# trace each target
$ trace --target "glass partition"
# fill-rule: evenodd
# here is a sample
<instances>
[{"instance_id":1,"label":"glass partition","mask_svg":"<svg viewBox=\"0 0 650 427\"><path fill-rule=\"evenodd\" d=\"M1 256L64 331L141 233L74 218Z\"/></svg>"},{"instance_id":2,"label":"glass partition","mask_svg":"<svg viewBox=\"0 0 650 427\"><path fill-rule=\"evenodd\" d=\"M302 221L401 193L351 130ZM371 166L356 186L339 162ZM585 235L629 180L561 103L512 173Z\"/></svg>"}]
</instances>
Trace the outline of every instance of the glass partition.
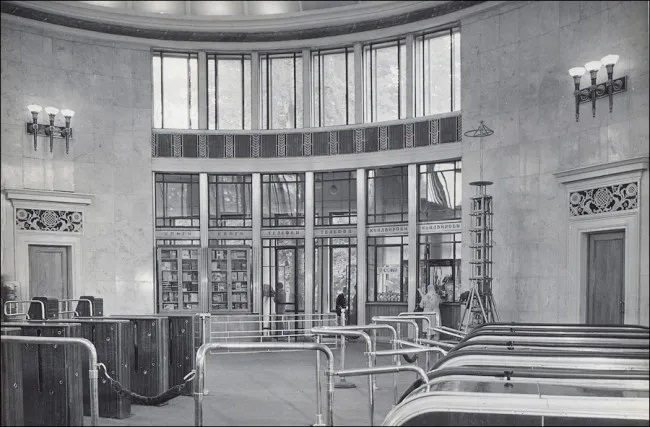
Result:
<instances>
[{"instance_id":1,"label":"glass partition","mask_svg":"<svg viewBox=\"0 0 650 427\"><path fill-rule=\"evenodd\" d=\"M153 80L153 116L154 128L193 129L198 129L198 58L197 53L186 53L154 52L152 60Z\"/></svg>"},{"instance_id":2,"label":"glass partition","mask_svg":"<svg viewBox=\"0 0 650 427\"><path fill-rule=\"evenodd\" d=\"M155 197L156 227L199 227L199 219L200 215L199 208L199 174L155 174Z\"/></svg>"},{"instance_id":3,"label":"glass partition","mask_svg":"<svg viewBox=\"0 0 650 427\"><path fill-rule=\"evenodd\" d=\"M283 226L304 226L305 221L304 214L304 174L263 174L262 179L263 214L262 223L262 227Z\"/></svg>"},{"instance_id":4,"label":"glass partition","mask_svg":"<svg viewBox=\"0 0 650 427\"><path fill-rule=\"evenodd\" d=\"M408 236L389 236L385 237L368 237L368 302L407 302L408 298Z\"/></svg>"},{"instance_id":5,"label":"glass partition","mask_svg":"<svg viewBox=\"0 0 650 427\"><path fill-rule=\"evenodd\" d=\"M208 175L209 190L209 227L252 227L251 201L252 183L252 175Z\"/></svg>"},{"instance_id":6,"label":"glass partition","mask_svg":"<svg viewBox=\"0 0 650 427\"><path fill-rule=\"evenodd\" d=\"M264 129L274 129L299 128L303 126L303 113L302 98L303 92L302 71L302 57L300 52L293 52L284 54L264 54L260 56L261 96L261 116Z\"/></svg>"},{"instance_id":7,"label":"glass partition","mask_svg":"<svg viewBox=\"0 0 650 427\"><path fill-rule=\"evenodd\" d=\"M337 49L312 51L312 126L326 126L354 124L355 122L354 52L352 47L346 47Z\"/></svg>"},{"instance_id":8,"label":"glass partition","mask_svg":"<svg viewBox=\"0 0 650 427\"><path fill-rule=\"evenodd\" d=\"M419 198L418 221L431 221L455 219L461 219L462 195L462 184L461 161L436 163L419 165Z\"/></svg>"},{"instance_id":9,"label":"glass partition","mask_svg":"<svg viewBox=\"0 0 650 427\"><path fill-rule=\"evenodd\" d=\"M207 54L208 129L251 129L251 60L249 54Z\"/></svg>"},{"instance_id":10,"label":"glass partition","mask_svg":"<svg viewBox=\"0 0 650 427\"><path fill-rule=\"evenodd\" d=\"M314 203L315 225L338 225L357 224L356 209L357 198L356 179L356 171L319 172L314 173Z\"/></svg>"},{"instance_id":11,"label":"glass partition","mask_svg":"<svg viewBox=\"0 0 650 427\"><path fill-rule=\"evenodd\" d=\"M368 224L380 223L401 222L407 221L408 209L408 171L406 166L398 166L396 167L372 169L368 170L367 183L367 214Z\"/></svg>"}]
</instances>

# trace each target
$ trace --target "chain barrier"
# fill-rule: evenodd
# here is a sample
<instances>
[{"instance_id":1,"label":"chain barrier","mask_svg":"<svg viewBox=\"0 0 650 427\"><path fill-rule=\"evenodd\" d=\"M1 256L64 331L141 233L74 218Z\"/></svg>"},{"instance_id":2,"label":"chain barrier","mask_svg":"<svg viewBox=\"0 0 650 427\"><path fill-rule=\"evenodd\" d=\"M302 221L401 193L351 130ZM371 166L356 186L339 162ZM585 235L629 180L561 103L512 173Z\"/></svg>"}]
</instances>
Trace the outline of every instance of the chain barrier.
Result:
<instances>
[{"instance_id":1,"label":"chain barrier","mask_svg":"<svg viewBox=\"0 0 650 427\"><path fill-rule=\"evenodd\" d=\"M130 390L126 389L116 380L109 375L106 366L102 363L98 363L97 365L100 369L99 371L110 383L112 389L118 393L118 394L127 398L133 403L149 406L158 406L182 394L189 383L193 381L196 375L196 371L192 370L183 378L184 382L182 384L176 385L164 392L152 397L144 396L138 394Z\"/></svg>"}]
</instances>

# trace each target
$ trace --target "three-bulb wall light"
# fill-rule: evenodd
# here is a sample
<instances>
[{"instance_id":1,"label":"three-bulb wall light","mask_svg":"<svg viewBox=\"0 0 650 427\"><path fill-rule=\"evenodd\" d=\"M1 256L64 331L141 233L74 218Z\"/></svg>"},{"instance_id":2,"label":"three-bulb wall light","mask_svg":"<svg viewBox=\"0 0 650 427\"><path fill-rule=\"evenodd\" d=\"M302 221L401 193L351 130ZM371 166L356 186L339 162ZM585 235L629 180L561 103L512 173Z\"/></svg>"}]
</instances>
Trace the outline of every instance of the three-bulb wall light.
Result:
<instances>
[{"instance_id":1,"label":"three-bulb wall light","mask_svg":"<svg viewBox=\"0 0 650 427\"><path fill-rule=\"evenodd\" d=\"M27 122L27 134L33 134L34 150L37 151L37 135L49 136L50 146L50 152L53 152L53 138L65 138L66 144L66 154L69 154L69 142L72 136L72 129L70 126L71 119L75 113L69 109L62 109L60 112L64 117L65 121L65 126L55 126L54 123L56 116L60 110L54 107L46 107L45 110L49 118L49 125L38 124L38 115L44 109L38 105L28 105L27 107L32 116L32 122Z\"/></svg>"},{"instance_id":2,"label":"three-bulb wall light","mask_svg":"<svg viewBox=\"0 0 650 427\"><path fill-rule=\"evenodd\" d=\"M619 58L619 55L607 55L599 61L592 61L585 64L585 67L574 67L569 70L569 74L574 80L575 89L574 92L576 108L576 123L579 119L579 104L591 101L592 105L592 114L595 118L596 110L596 99L607 96L609 97L609 111L612 112L613 108L613 95L627 90L627 75L613 80L613 69ZM603 65L606 67L608 77L606 82L598 84L596 82L598 72ZM581 89L580 84L581 77L585 74L586 70L590 72L591 84L589 87Z\"/></svg>"}]
</instances>

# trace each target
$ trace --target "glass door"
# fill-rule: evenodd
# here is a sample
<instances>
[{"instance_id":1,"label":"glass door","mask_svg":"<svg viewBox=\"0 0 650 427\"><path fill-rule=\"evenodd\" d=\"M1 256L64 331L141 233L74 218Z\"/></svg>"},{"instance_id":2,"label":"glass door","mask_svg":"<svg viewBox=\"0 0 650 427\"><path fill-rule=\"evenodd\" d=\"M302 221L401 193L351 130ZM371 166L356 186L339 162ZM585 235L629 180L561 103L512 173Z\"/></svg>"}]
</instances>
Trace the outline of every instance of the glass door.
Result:
<instances>
[{"instance_id":1,"label":"glass door","mask_svg":"<svg viewBox=\"0 0 650 427\"><path fill-rule=\"evenodd\" d=\"M345 295L348 308L348 315L346 319L346 324L357 325L357 319L356 288L357 267L356 246L332 246L330 249L330 284L331 288L330 293L330 311L335 310L337 296L345 289L347 290Z\"/></svg>"}]
</instances>

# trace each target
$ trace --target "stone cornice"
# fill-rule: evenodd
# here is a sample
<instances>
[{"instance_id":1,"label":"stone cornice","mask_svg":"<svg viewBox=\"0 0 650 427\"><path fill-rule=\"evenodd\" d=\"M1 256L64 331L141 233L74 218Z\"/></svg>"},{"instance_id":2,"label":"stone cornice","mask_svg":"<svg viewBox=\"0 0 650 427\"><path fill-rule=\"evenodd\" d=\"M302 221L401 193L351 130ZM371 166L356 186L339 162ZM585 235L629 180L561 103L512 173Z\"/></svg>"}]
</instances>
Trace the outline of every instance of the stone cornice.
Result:
<instances>
[{"instance_id":1,"label":"stone cornice","mask_svg":"<svg viewBox=\"0 0 650 427\"><path fill-rule=\"evenodd\" d=\"M16 189L5 189L4 192L8 200L11 200L14 204L17 202L31 202L64 204L85 206L91 204L93 200L93 196L88 194L75 193L71 192L48 191L38 190Z\"/></svg>"},{"instance_id":2,"label":"stone cornice","mask_svg":"<svg viewBox=\"0 0 650 427\"><path fill-rule=\"evenodd\" d=\"M606 163L594 165L556 172L554 175L558 181L565 184L580 181L632 172L648 170L648 156L643 156L634 158Z\"/></svg>"}]
</instances>

